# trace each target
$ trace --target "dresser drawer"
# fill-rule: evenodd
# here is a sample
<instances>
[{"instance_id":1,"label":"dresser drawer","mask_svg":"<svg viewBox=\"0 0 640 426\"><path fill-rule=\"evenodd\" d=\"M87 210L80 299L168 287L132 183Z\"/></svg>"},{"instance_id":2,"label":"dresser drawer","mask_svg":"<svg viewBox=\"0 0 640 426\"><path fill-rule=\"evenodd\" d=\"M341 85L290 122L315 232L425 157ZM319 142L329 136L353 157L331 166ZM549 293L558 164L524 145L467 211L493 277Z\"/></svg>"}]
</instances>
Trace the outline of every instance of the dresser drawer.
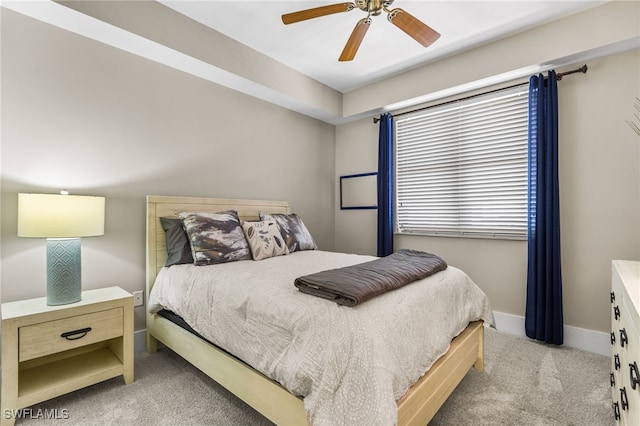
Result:
<instances>
[{"instance_id":1,"label":"dresser drawer","mask_svg":"<svg viewBox=\"0 0 640 426\"><path fill-rule=\"evenodd\" d=\"M620 397L621 414L625 422L623 423L629 426L640 425L640 385L636 384L634 390L632 378L637 376L631 374L631 365L635 364L640 366L640 334L636 322L638 318L633 318L634 311L630 311L631 307L627 302L624 306L629 314L621 318L619 334L621 342L624 340L624 347L620 347L622 359L621 378L621 382L619 387ZM623 331L626 337L623 339L622 335Z\"/></svg>"},{"instance_id":2,"label":"dresser drawer","mask_svg":"<svg viewBox=\"0 0 640 426\"><path fill-rule=\"evenodd\" d=\"M123 307L105 310L22 327L19 328L19 361L24 361L114 338L123 335Z\"/></svg>"}]
</instances>

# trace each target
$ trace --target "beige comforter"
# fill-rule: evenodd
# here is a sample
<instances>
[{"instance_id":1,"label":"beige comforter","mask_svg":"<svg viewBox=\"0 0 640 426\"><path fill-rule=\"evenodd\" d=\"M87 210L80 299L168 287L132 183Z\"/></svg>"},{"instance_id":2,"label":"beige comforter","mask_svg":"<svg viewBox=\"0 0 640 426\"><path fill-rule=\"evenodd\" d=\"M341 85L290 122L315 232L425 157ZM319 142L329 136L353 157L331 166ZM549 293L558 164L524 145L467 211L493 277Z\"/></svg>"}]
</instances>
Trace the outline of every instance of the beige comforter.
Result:
<instances>
[{"instance_id":1,"label":"beige comforter","mask_svg":"<svg viewBox=\"0 0 640 426\"><path fill-rule=\"evenodd\" d=\"M160 270L149 301L149 310L153 313L165 308L183 317L197 332L284 386L295 394L303 396L308 415L314 425L392 425L397 423L397 401L448 348L451 339L461 332L469 322L480 319L492 324L493 318L488 299L465 273L454 267L380 296L354 307L344 307L330 301L301 293L294 286L295 277L369 261L375 257L316 251L304 251L258 261L241 261L209 266L178 265Z\"/></svg>"}]
</instances>

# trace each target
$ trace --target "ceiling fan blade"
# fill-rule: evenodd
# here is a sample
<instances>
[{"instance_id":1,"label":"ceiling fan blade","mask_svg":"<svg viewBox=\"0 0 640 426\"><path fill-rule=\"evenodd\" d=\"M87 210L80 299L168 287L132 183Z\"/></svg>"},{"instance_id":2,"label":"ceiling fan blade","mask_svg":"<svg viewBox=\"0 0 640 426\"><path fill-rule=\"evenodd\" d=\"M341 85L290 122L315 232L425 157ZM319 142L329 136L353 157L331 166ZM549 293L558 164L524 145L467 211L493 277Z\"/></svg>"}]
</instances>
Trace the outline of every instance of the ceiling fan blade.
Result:
<instances>
[{"instance_id":1,"label":"ceiling fan blade","mask_svg":"<svg viewBox=\"0 0 640 426\"><path fill-rule=\"evenodd\" d=\"M371 19L367 17L362 19L357 23L340 56L338 61L349 61L353 60L360 45L371 23Z\"/></svg>"},{"instance_id":2,"label":"ceiling fan blade","mask_svg":"<svg viewBox=\"0 0 640 426\"><path fill-rule=\"evenodd\" d=\"M417 41L425 47L427 47L437 40L440 36L440 34L407 12L397 7L389 12L388 18L391 23L395 25Z\"/></svg>"},{"instance_id":3,"label":"ceiling fan blade","mask_svg":"<svg viewBox=\"0 0 640 426\"><path fill-rule=\"evenodd\" d=\"M282 15L282 20L284 24L289 24L337 13L347 12L355 8L355 3L340 3L338 4L328 5L294 12Z\"/></svg>"}]
</instances>

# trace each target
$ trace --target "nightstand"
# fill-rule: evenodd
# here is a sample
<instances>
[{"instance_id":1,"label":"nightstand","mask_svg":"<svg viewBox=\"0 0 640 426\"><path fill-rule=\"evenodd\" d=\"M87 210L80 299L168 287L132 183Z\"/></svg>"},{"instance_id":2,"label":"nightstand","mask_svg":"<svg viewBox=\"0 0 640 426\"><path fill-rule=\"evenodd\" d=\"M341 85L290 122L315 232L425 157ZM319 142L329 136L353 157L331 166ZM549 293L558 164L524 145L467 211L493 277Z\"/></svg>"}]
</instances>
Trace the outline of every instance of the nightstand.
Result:
<instances>
[{"instance_id":1,"label":"nightstand","mask_svg":"<svg viewBox=\"0 0 640 426\"><path fill-rule=\"evenodd\" d=\"M118 376L123 374L125 385L134 381L133 344L133 296L118 286L82 292L82 301L70 304L55 306L47 306L45 297L1 304L2 326L2 377L0 425L13 425L18 410L72 391Z\"/></svg>"}]
</instances>

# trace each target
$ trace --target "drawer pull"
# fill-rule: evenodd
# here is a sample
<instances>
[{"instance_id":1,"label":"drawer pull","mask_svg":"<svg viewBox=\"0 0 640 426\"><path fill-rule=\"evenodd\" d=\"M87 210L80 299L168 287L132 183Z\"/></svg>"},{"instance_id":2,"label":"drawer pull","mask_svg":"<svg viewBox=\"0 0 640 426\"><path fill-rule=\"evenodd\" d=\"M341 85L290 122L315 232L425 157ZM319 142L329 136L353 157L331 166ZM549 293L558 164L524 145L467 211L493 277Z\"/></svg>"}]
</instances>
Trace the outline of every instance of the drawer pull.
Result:
<instances>
[{"instance_id":1,"label":"drawer pull","mask_svg":"<svg viewBox=\"0 0 640 426\"><path fill-rule=\"evenodd\" d=\"M620 363L620 359L619 354L615 354L614 357L614 362L615 370L619 370L621 365Z\"/></svg>"},{"instance_id":2,"label":"drawer pull","mask_svg":"<svg viewBox=\"0 0 640 426\"><path fill-rule=\"evenodd\" d=\"M93 329L90 327L86 327L88 328L85 328L73 331L66 332L61 334L60 337L64 338L68 340L77 340L86 336L88 332L89 332Z\"/></svg>"},{"instance_id":3,"label":"drawer pull","mask_svg":"<svg viewBox=\"0 0 640 426\"><path fill-rule=\"evenodd\" d=\"M625 344L628 343L628 339L627 335L626 330L624 327L621 331L620 329L620 334L621 346L625 348Z\"/></svg>"},{"instance_id":4,"label":"drawer pull","mask_svg":"<svg viewBox=\"0 0 640 426\"><path fill-rule=\"evenodd\" d=\"M613 405L615 420L620 420L621 416L620 415L620 411L618 402L614 402Z\"/></svg>"},{"instance_id":5,"label":"drawer pull","mask_svg":"<svg viewBox=\"0 0 640 426\"><path fill-rule=\"evenodd\" d=\"M615 292L610 292L610 295L611 303L614 303L615 301Z\"/></svg>"},{"instance_id":6,"label":"drawer pull","mask_svg":"<svg viewBox=\"0 0 640 426\"><path fill-rule=\"evenodd\" d=\"M616 386L615 385L615 375L614 373L610 373L610 382L612 387Z\"/></svg>"},{"instance_id":7,"label":"drawer pull","mask_svg":"<svg viewBox=\"0 0 640 426\"><path fill-rule=\"evenodd\" d=\"M620 398L621 406L622 410L627 410L629 406L626 392L626 388L622 387L624 388L620 389Z\"/></svg>"},{"instance_id":8,"label":"drawer pull","mask_svg":"<svg viewBox=\"0 0 640 426\"><path fill-rule=\"evenodd\" d=\"M613 333L612 331L610 334L611 345L615 345L615 339L616 341L615 335L614 331Z\"/></svg>"},{"instance_id":9,"label":"drawer pull","mask_svg":"<svg viewBox=\"0 0 640 426\"><path fill-rule=\"evenodd\" d=\"M619 306L615 306L614 309L614 316L617 321L620 317L620 311Z\"/></svg>"},{"instance_id":10,"label":"drawer pull","mask_svg":"<svg viewBox=\"0 0 640 426\"><path fill-rule=\"evenodd\" d=\"M630 370L630 382L631 388L635 390L636 388L640 383L640 376L638 367L637 362L633 361L635 362L633 364L629 364Z\"/></svg>"}]
</instances>

